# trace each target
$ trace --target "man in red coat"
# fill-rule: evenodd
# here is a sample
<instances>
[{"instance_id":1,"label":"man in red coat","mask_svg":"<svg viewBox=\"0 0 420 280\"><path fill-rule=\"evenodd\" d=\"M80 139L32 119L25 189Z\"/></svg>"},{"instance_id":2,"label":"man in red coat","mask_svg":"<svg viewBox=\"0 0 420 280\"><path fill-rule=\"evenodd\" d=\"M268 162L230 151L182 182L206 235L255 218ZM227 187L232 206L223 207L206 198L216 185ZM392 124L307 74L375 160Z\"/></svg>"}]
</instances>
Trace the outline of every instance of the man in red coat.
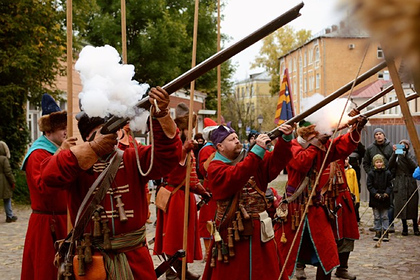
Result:
<instances>
[{"instance_id":1,"label":"man in red coat","mask_svg":"<svg viewBox=\"0 0 420 280\"><path fill-rule=\"evenodd\" d=\"M206 263L203 279L230 279L234 280L245 279L260 279L277 280L279 275L278 257L271 220L266 212L267 206L265 198L265 192L270 181L274 180L285 167L291 158L290 144L292 127L288 125L283 125L278 128L284 135L280 137L272 153L267 150L270 139L266 134L260 134L257 138L256 143L245 158L242 146L235 131L228 127L220 126L212 132L211 139L213 143L217 148L217 152L208 169L209 185L217 205L216 220L213 231L212 254Z\"/></svg>"},{"instance_id":2,"label":"man in red coat","mask_svg":"<svg viewBox=\"0 0 420 280\"><path fill-rule=\"evenodd\" d=\"M196 171L196 165L193 150L192 152L193 144L192 140L186 140L188 131L189 109L185 103L180 103L176 108L176 116L175 121L179 129L181 141L185 144L181 147L182 155L181 159L169 174L164 178L165 182L163 187L172 192L178 187L180 187L176 192L171 195L166 213L158 209L154 253L159 254L174 255L177 251L183 248L184 228L185 187L186 174L187 168L187 158L191 160L190 184L188 221L187 238L187 248L186 257L187 263L191 263L195 260L202 260L202 253L198 229L198 219L196 203L194 193L207 197L209 196L199 181ZM181 280L182 268L181 260L177 260L174 264L175 272L170 269L166 273L166 279L171 280ZM190 272L187 267L186 274L186 279L191 280L197 280L201 276ZM193 117L193 124L195 127L196 118L196 114ZM186 157L188 153L190 157Z\"/></svg>"},{"instance_id":3,"label":"man in red coat","mask_svg":"<svg viewBox=\"0 0 420 280\"><path fill-rule=\"evenodd\" d=\"M144 186L149 180L160 178L167 175L179 162L181 145L175 124L168 113L169 96L166 91L159 88L152 88L149 94L149 101L153 104L157 103L160 112L156 114L157 108L153 107L149 121L153 126L154 141L153 154L151 146L140 145L137 149L127 148L123 153L121 162L112 183L85 230L84 238L80 244L85 244L85 255L88 241L86 238L93 235L92 239L93 256L103 257L107 275L107 279L156 279L153 263L145 239L146 232L145 225L148 214L148 208L146 191ZM83 138L87 140L96 132L94 140L73 147L68 151L63 151L43 162L42 178L49 187L60 187L67 190L69 211L73 225L80 206L88 190L107 165L114 152L114 148L116 144L116 134L101 135L99 126L85 114L79 121L78 125ZM152 164L151 170L144 175L140 175L139 169L148 170ZM85 262L85 270L88 271L90 263ZM74 273L78 273L78 268L74 267ZM135 157L138 151L138 163Z\"/></svg>"},{"instance_id":4,"label":"man in red coat","mask_svg":"<svg viewBox=\"0 0 420 280\"><path fill-rule=\"evenodd\" d=\"M50 157L62 149L66 149L75 144L76 138L70 138L66 140L67 132L67 115L66 111L62 111L50 95L44 94L42 98L42 116L38 121L40 130L44 133L32 145L26 155L22 166L22 170L26 171L26 177L30 195L32 212L29 219L23 254L21 280L53 280L57 279L57 268L53 265L53 261L55 253L54 243L56 240L65 238L67 234L67 223L66 194L64 190L47 188L41 177L41 164L45 159Z\"/></svg>"},{"instance_id":5,"label":"man in red coat","mask_svg":"<svg viewBox=\"0 0 420 280\"><path fill-rule=\"evenodd\" d=\"M331 271L339 265L337 247L332 229L326 213L331 214L326 204L322 187L318 183L314 196L309 201L309 196L313 188L317 175L321 171L321 167L324 160L327 167L330 162L346 157L355 149L360 138L360 132L365 122L361 120L356 123L350 132L331 140L328 135L321 135L315 129L315 125L303 126L298 129L298 138L292 141L292 152L293 156L287 167L288 179L285 196L290 197L303 185L303 192L288 203L288 215L282 226L276 224L276 240L279 245L280 263L283 268L282 280L292 278L297 264L310 264L318 266L316 280L331 279ZM310 206L306 215L303 213L307 202ZM303 215L304 221L301 228L296 232ZM327 158L325 160L327 148L332 145ZM309 177L309 182L305 184L305 177ZM284 232L286 238L282 240L281 236ZM296 240L291 248L292 242L296 235ZM288 259L286 260L289 251L291 251Z\"/></svg>"},{"instance_id":6,"label":"man in red coat","mask_svg":"<svg viewBox=\"0 0 420 280\"><path fill-rule=\"evenodd\" d=\"M340 264L335 273L337 277L345 279L355 280L357 276L351 275L348 271L348 261L350 252L354 250L354 241L360 238L355 212L354 206L347 183L344 166L344 159L339 160L331 163L323 172L321 176L319 185L326 191L325 194L328 200L330 210L334 210L338 206L342 205L337 211L336 215L331 217L330 221L331 223L338 250Z\"/></svg>"}]
</instances>

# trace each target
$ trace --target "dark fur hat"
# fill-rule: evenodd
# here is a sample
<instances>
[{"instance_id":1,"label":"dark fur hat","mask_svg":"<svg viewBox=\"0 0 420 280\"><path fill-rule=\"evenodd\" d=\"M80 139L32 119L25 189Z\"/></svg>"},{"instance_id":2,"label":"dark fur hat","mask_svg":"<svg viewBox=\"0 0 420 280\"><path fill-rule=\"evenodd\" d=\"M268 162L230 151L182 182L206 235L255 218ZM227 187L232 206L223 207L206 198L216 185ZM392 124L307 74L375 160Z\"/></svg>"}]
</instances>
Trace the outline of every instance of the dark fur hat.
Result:
<instances>
[{"instance_id":1,"label":"dark fur hat","mask_svg":"<svg viewBox=\"0 0 420 280\"><path fill-rule=\"evenodd\" d=\"M189 108L186 104L181 102L181 103L178 104L175 110L175 120L174 120L177 126L180 130L184 129L188 129L189 115ZM191 128L195 128L196 122L196 118L197 120L196 114L193 114L193 118L192 123L193 127Z\"/></svg>"},{"instance_id":2,"label":"dark fur hat","mask_svg":"<svg viewBox=\"0 0 420 280\"><path fill-rule=\"evenodd\" d=\"M67 125L67 112L61 110L55 101L50 95L45 93L42 98L41 104L42 110L42 117L38 121L40 131L45 132L53 132L59 129L65 129Z\"/></svg>"},{"instance_id":3,"label":"dark fur hat","mask_svg":"<svg viewBox=\"0 0 420 280\"><path fill-rule=\"evenodd\" d=\"M83 141L87 141L87 138L92 130L101 125L105 123L105 119L100 117L90 117L83 111L76 115L76 119L78 120L78 128L83 140Z\"/></svg>"}]
</instances>

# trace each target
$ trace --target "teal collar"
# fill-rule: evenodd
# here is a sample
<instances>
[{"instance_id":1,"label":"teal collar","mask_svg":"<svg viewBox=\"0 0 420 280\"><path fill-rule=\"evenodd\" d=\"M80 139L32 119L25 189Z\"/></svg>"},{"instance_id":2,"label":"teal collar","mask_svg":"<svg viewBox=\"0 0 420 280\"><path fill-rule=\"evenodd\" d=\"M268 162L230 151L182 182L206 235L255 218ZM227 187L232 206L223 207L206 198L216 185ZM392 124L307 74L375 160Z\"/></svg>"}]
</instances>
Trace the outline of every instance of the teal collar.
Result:
<instances>
[{"instance_id":1,"label":"teal collar","mask_svg":"<svg viewBox=\"0 0 420 280\"><path fill-rule=\"evenodd\" d=\"M27 160L32 152L38 149L42 149L47 151L52 154L53 154L57 151L58 147L57 145L52 142L47 138L43 135L37 139L32 145L28 151L23 161L21 168L21 170L25 170L26 167L25 167Z\"/></svg>"}]
</instances>

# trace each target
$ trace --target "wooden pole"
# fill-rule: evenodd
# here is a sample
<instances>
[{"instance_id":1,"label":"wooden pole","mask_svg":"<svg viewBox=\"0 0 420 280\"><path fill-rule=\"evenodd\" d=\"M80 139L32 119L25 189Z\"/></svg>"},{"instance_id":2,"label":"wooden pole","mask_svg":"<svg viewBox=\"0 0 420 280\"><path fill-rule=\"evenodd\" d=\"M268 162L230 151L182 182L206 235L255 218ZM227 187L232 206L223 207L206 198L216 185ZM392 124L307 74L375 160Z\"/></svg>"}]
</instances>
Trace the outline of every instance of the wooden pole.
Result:
<instances>
[{"instance_id":1,"label":"wooden pole","mask_svg":"<svg viewBox=\"0 0 420 280\"><path fill-rule=\"evenodd\" d=\"M420 143L414 123L408 106L406 98L404 93L399 75L393 59L385 55L385 59L387 63L389 72L394 86L395 90L399 103L407 129L414 151L418 162L420 159Z\"/></svg>"},{"instance_id":2,"label":"wooden pole","mask_svg":"<svg viewBox=\"0 0 420 280\"><path fill-rule=\"evenodd\" d=\"M217 105L217 123L221 125L221 65L220 63L217 67L217 96L218 100ZM221 48L220 44L221 39L220 26L220 0L218 0L218 8L217 27L217 52L219 52Z\"/></svg>"},{"instance_id":3,"label":"wooden pole","mask_svg":"<svg viewBox=\"0 0 420 280\"><path fill-rule=\"evenodd\" d=\"M126 64L127 64L127 49L126 30L126 4L125 0L121 0L121 23L122 41L122 55L123 63Z\"/></svg>"},{"instance_id":4,"label":"wooden pole","mask_svg":"<svg viewBox=\"0 0 420 280\"><path fill-rule=\"evenodd\" d=\"M68 0L66 4L67 12L66 14L67 18L67 24L66 22L67 30L67 137L73 137L73 82L72 75L73 71L72 35L72 0ZM68 208L67 211L67 230L68 234L71 231L72 227L71 221Z\"/></svg>"},{"instance_id":5,"label":"wooden pole","mask_svg":"<svg viewBox=\"0 0 420 280\"><path fill-rule=\"evenodd\" d=\"M188 239L189 205L190 183L190 177L192 166L191 153L187 153L187 165L185 187L185 193L184 216L183 244L183 249L186 253L186 256L182 260L182 280L186 279L187 262L188 250ZM193 40L192 59L192 63L191 68L194 68L196 64L197 35L198 27L199 1L200 0L195 0L195 4L194 21ZM190 100L189 109L188 132L187 141L192 139L193 113L194 115L194 98L195 84L195 80L192 80L190 86Z\"/></svg>"}]
</instances>

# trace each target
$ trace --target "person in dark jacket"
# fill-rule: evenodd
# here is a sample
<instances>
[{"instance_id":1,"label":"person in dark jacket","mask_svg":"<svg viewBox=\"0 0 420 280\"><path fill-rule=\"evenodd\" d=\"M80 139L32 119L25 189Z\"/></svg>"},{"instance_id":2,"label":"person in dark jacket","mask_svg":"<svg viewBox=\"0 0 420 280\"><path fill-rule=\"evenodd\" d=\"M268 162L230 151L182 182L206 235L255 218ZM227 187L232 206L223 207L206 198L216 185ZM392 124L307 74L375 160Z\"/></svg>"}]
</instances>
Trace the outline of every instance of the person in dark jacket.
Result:
<instances>
[{"instance_id":1,"label":"person in dark jacket","mask_svg":"<svg viewBox=\"0 0 420 280\"><path fill-rule=\"evenodd\" d=\"M388 168L388 162L393 153L393 144L386 137L383 128L376 128L374 131L374 136L375 140L372 144L367 147L366 152L363 159L363 167L367 175L373 168L373 164L372 159L376 154L380 154L384 157L384 161L385 167L391 171L391 174L393 174L393 170ZM389 221L391 224L394 218L393 197L392 193L390 199L391 203L388 212ZM391 233L395 232L394 227L392 225L389 231ZM374 228L370 228L371 231L374 231Z\"/></svg>"},{"instance_id":2,"label":"person in dark jacket","mask_svg":"<svg viewBox=\"0 0 420 280\"><path fill-rule=\"evenodd\" d=\"M392 189L391 181L392 177L391 173L385 166L384 157L380 154L378 154L373 157L373 164L374 168L368 173L367 182L367 188L369 192L369 207L373 207L374 221L374 228L376 233L374 239L376 242L381 237L382 231L386 231L383 240L385 242L389 241L387 228L389 227L388 210L390 206L390 197Z\"/></svg>"},{"instance_id":3,"label":"person in dark jacket","mask_svg":"<svg viewBox=\"0 0 420 280\"><path fill-rule=\"evenodd\" d=\"M13 213L12 207L12 203L11 199L13 194L13 190L15 189L15 179L9 162L10 154L9 149L7 145L4 141L0 141L0 199L3 199L5 212L6 216L6 223L17 222L17 217Z\"/></svg>"},{"instance_id":4,"label":"person in dark jacket","mask_svg":"<svg viewBox=\"0 0 420 280\"><path fill-rule=\"evenodd\" d=\"M401 234L404 236L408 235L407 219L412 219L413 223L413 230L415 235L420 235L419 227L417 223L418 213L418 207L419 197L417 189L417 182L412 176L413 173L417 166L417 162L414 156L409 152L410 144L409 140L404 140L399 141L399 144L403 144L405 147L402 154L397 154L396 146L394 144L394 152L389 161L389 167L395 169L395 182L393 186L394 200L394 210L396 216L401 211L398 217L402 220L403 229ZM413 198L410 198L414 192Z\"/></svg>"}]
</instances>

